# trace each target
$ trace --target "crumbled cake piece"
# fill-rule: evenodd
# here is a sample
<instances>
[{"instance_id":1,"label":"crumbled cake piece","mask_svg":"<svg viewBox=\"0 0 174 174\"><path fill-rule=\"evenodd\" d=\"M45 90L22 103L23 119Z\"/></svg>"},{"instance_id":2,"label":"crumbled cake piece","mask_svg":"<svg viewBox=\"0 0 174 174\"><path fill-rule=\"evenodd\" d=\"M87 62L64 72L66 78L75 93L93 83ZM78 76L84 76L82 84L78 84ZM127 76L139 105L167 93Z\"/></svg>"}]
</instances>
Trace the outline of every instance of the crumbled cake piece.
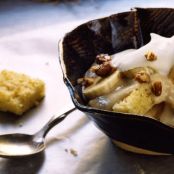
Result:
<instances>
[{"instance_id":1,"label":"crumbled cake piece","mask_svg":"<svg viewBox=\"0 0 174 174\"><path fill-rule=\"evenodd\" d=\"M114 104L113 109L114 111L119 112L131 113L143 115L144 114L150 109L151 109L154 104L154 102L153 97L151 92L151 88L149 84L145 84L143 83L136 89L131 92L128 96L118 103Z\"/></svg>"},{"instance_id":2,"label":"crumbled cake piece","mask_svg":"<svg viewBox=\"0 0 174 174\"><path fill-rule=\"evenodd\" d=\"M32 107L38 105L42 98L44 97L45 93L45 86L44 82L38 79L33 79L28 76L24 74L17 73L12 71L10 71L4 70L0 72L0 111L11 112L17 115L21 115L22 114Z\"/></svg>"},{"instance_id":3,"label":"crumbled cake piece","mask_svg":"<svg viewBox=\"0 0 174 174\"><path fill-rule=\"evenodd\" d=\"M70 151L70 152L74 157L78 156L78 154L76 150L71 148Z\"/></svg>"}]
</instances>

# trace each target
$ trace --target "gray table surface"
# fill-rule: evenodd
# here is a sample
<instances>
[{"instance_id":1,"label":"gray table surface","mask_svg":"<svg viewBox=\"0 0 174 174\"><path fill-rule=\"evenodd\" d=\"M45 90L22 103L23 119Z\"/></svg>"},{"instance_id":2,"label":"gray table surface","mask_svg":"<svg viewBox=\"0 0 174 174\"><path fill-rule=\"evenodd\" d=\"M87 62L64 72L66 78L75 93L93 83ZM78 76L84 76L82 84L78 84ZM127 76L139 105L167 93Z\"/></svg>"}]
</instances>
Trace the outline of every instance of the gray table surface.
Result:
<instances>
[{"instance_id":1,"label":"gray table surface","mask_svg":"<svg viewBox=\"0 0 174 174\"><path fill-rule=\"evenodd\" d=\"M51 74L44 79L54 86L55 94L50 93L52 88L48 85L48 96L40 108L42 112L37 109L28 113L21 118L17 119L5 114L0 113L0 133L17 132L32 133L36 131L48 120L51 115L56 113L65 105L71 103L67 89L63 83L60 68L57 59L57 42L63 35L74 27L86 21L97 18L128 10L132 7L174 7L174 1L165 1L161 0L143 1L134 0L130 1L126 0L122 0L94 1L96 0L82 1L82 0L77 3L39 3L38 1L12 0L0 1L0 65L5 66L22 71L26 71L22 66L26 63L20 58L23 57L31 56L31 50L36 51L37 49L43 52L35 54L38 59L43 56L44 64L40 67L45 69L47 64L51 66L45 71ZM121 150L113 145L108 138L89 121L85 115L79 111L75 111L62 123L51 131L47 138L47 148L45 152L33 157L17 159L6 159L0 158L0 174L125 174L174 174L174 156L165 156L159 157L138 155ZM75 157L64 150L70 149L71 147L77 150L79 156ZM14 57L15 61L18 61L19 65L10 64L13 58L10 59L8 56ZM34 73L41 77L46 75L38 70ZM51 81L51 75L58 73ZM54 83L56 77L60 81ZM31 61L26 62L34 66ZM45 55L52 58L48 60ZM54 101L50 101L55 96ZM8 62L5 58L9 59ZM29 70L25 72L30 72Z\"/></svg>"}]
</instances>

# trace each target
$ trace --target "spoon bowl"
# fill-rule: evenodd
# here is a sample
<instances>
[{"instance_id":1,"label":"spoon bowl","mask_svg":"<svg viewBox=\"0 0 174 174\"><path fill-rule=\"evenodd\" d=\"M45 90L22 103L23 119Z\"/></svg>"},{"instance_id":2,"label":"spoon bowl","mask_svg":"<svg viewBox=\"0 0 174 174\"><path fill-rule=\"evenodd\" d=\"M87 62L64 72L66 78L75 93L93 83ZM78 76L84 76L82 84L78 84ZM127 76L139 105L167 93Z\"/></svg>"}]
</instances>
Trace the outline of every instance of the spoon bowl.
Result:
<instances>
[{"instance_id":1,"label":"spoon bowl","mask_svg":"<svg viewBox=\"0 0 174 174\"><path fill-rule=\"evenodd\" d=\"M45 137L47 133L48 133L50 129L65 119L68 114L75 110L75 108L73 108L61 115L52 117L45 125L43 128L33 135L23 134L18 133L12 134L8 134L0 135L0 157L12 158L17 157L21 157L33 155L42 152L45 148Z\"/></svg>"},{"instance_id":2,"label":"spoon bowl","mask_svg":"<svg viewBox=\"0 0 174 174\"><path fill-rule=\"evenodd\" d=\"M0 138L0 156L6 157L21 156L25 156L38 153L39 152L45 149L45 146L43 141L34 141L34 139L33 135L22 134L18 134L19 133L15 134L9 134L1 135Z\"/></svg>"}]
</instances>

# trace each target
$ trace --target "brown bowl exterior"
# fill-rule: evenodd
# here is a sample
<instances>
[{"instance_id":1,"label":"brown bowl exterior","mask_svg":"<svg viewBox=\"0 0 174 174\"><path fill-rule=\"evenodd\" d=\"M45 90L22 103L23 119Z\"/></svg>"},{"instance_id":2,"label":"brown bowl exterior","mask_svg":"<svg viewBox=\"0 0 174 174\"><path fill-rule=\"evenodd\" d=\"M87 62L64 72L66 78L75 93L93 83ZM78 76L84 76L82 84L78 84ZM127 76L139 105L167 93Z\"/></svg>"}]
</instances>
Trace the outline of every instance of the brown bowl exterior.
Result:
<instances>
[{"instance_id":1,"label":"brown bowl exterior","mask_svg":"<svg viewBox=\"0 0 174 174\"><path fill-rule=\"evenodd\" d=\"M82 97L81 88L77 83L77 79L84 76L84 74L94 61L97 54L102 53L113 54L126 49L133 48L138 48L147 43L150 39L150 33L153 32L168 37L174 35L174 25L173 21L174 17L174 9L160 8L149 8L145 9L137 8L131 11L112 15L104 18L93 20L81 25L69 33L67 33L63 39L59 43L59 56L65 83L69 90L72 100L77 108L87 114L91 120L93 120L100 129L113 140L116 144L132 151L149 154L174 154L174 129L150 118L129 114L110 112L89 107ZM131 150L132 147L136 147L137 149Z\"/></svg>"}]
</instances>

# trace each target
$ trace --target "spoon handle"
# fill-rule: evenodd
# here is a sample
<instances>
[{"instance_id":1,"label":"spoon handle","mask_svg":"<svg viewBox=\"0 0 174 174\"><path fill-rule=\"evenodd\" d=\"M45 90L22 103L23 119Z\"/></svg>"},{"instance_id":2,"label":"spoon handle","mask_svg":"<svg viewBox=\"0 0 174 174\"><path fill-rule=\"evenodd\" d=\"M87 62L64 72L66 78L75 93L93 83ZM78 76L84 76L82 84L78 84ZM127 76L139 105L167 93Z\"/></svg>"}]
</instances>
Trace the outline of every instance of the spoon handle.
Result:
<instances>
[{"instance_id":1,"label":"spoon handle","mask_svg":"<svg viewBox=\"0 0 174 174\"><path fill-rule=\"evenodd\" d=\"M35 135L35 137L37 137L44 138L47 134L51 128L52 128L59 123L65 119L68 115L69 114L77 108L73 108L60 115L56 116L56 115L51 118L48 122L49 123L47 123L41 128L42 129L38 131Z\"/></svg>"}]
</instances>

